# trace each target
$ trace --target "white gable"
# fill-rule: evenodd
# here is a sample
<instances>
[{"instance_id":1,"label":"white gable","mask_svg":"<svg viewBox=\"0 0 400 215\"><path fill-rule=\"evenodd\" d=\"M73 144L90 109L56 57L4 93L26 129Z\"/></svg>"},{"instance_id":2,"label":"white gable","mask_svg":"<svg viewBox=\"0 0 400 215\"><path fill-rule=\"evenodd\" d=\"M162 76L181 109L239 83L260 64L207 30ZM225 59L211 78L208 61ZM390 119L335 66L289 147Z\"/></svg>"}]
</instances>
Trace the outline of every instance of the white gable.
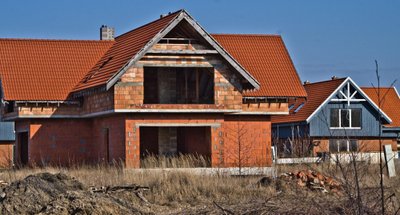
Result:
<instances>
[{"instance_id":1,"label":"white gable","mask_svg":"<svg viewBox=\"0 0 400 215\"><path fill-rule=\"evenodd\" d=\"M362 90L350 77L347 77L342 83L339 87L335 89L332 93L306 120L308 124L314 116L326 105L330 102L334 103L337 102L346 102L350 108L352 103L365 102L365 101L369 103L375 110L380 111L384 119L389 123L393 122L392 121L368 96Z\"/></svg>"}]
</instances>

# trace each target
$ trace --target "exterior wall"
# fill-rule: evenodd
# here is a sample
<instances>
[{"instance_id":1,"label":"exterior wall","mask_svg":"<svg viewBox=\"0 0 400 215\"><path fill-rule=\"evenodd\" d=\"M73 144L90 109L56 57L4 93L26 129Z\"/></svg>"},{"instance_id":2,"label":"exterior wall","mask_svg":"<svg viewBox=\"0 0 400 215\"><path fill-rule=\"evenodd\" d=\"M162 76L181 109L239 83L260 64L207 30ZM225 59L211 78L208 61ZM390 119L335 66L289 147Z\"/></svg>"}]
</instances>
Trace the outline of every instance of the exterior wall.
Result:
<instances>
[{"instance_id":1,"label":"exterior wall","mask_svg":"<svg viewBox=\"0 0 400 215\"><path fill-rule=\"evenodd\" d=\"M214 105L204 104L175 104L177 105L171 104L166 105L164 104L143 104L144 96L144 89L143 84L144 70L143 66L150 65L154 65L155 61L139 61L142 66L132 67L123 75L120 82L115 85L115 109L180 109L184 108L195 109L215 109L242 110L242 95L228 80L230 71L220 63L214 67ZM190 61L181 61L181 63L176 63L175 66L180 66Z\"/></svg>"},{"instance_id":2,"label":"exterior wall","mask_svg":"<svg viewBox=\"0 0 400 215\"><path fill-rule=\"evenodd\" d=\"M358 140L359 146L359 152L379 152L379 147L380 143L379 139L375 138L353 138ZM314 154L316 155L317 152L329 152L329 139L321 138L317 138L319 139L313 139L314 142L319 144L318 145L314 147ZM392 149L393 151L397 151L397 140L395 139L382 139L382 144L384 145L388 145L386 144L392 145Z\"/></svg>"},{"instance_id":3,"label":"exterior wall","mask_svg":"<svg viewBox=\"0 0 400 215\"><path fill-rule=\"evenodd\" d=\"M8 168L12 166L13 156L13 148L14 142L8 142L0 141L0 168Z\"/></svg>"},{"instance_id":4,"label":"exterior wall","mask_svg":"<svg viewBox=\"0 0 400 215\"><path fill-rule=\"evenodd\" d=\"M240 154L243 155L241 161L241 166L270 166L272 162L271 153L271 126L269 117L238 116L225 116L222 114L162 114L138 114L136 115L130 115L126 117L126 163L127 167L132 167L136 168L140 167L140 127L150 123L153 126L175 126L178 124L184 126L189 124L194 125L204 126L204 124L211 124L211 163L212 167L230 167L239 165L239 151L235 148L238 148L237 125L244 128L240 132L247 132L240 139L244 148ZM205 142L203 147L210 147ZM193 149L201 146L197 145ZM201 150L203 152L209 150Z\"/></svg>"},{"instance_id":5,"label":"exterior wall","mask_svg":"<svg viewBox=\"0 0 400 215\"><path fill-rule=\"evenodd\" d=\"M242 110L242 96L240 90L241 86L232 69L227 66L219 56L192 55L155 55L147 54L134 66L128 69L126 73L121 77L120 82L115 85L115 109L179 109L183 108L196 109L217 109ZM189 104L184 107L181 105L164 105L160 104L154 105L143 105L144 95L144 89L143 85L144 79L144 71L146 66L171 67L204 67L213 68L214 74L214 105L205 105ZM156 44L151 50L200 50L205 48L204 46L196 44Z\"/></svg>"},{"instance_id":6,"label":"exterior wall","mask_svg":"<svg viewBox=\"0 0 400 215\"><path fill-rule=\"evenodd\" d=\"M111 117L94 118L92 121L92 131L91 129L92 137L92 144L96 147L96 151L98 151L97 157L102 161L110 163L124 163L125 159L125 129L124 118L121 116L109 116ZM108 147L106 142L107 138L105 133L105 129L108 129ZM107 161L107 150L109 156Z\"/></svg>"},{"instance_id":7,"label":"exterior wall","mask_svg":"<svg viewBox=\"0 0 400 215\"><path fill-rule=\"evenodd\" d=\"M18 106L18 110L14 113L6 114L5 117L10 117L17 116L21 117L42 116L46 116L46 117L54 115L78 116L79 116L81 112L81 108L77 105L71 105L61 104L60 106L53 104L49 105L45 104L37 104L39 105L32 104L24 105L26 104L22 104Z\"/></svg>"},{"instance_id":8,"label":"exterior wall","mask_svg":"<svg viewBox=\"0 0 400 215\"><path fill-rule=\"evenodd\" d=\"M82 114L87 114L111 110L114 108L114 97L113 88L108 91L104 92L98 92L85 96L84 95L83 105L81 109Z\"/></svg>"},{"instance_id":9,"label":"exterior wall","mask_svg":"<svg viewBox=\"0 0 400 215\"><path fill-rule=\"evenodd\" d=\"M288 107L288 103L251 103L247 104L242 104L242 111L245 112L271 112L286 113L288 114L289 112Z\"/></svg>"},{"instance_id":10,"label":"exterior wall","mask_svg":"<svg viewBox=\"0 0 400 215\"><path fill-rule=\"evenodd\" d=\"M185 135L181 136L190 139L190 134L198 135L198 130L189 128L190 126L209 127L210 129L200 136L210 141L195 141L189 145L182 146L189 152L197 152L211 157L211 166L216 167L224 167L239 166L238 139L242 145L240 165L245 166L271 166L271 127L270 118L266 116L227 116L223 114L143 114L120 114L107 117L87 119L41 119L21 120L16 122L16 129L17 139L19 132L28 132L28 159L30 165L71 165L79 163L122 162L129 168L140 168L140 127L151 124L156 127L157 125L173 127L177 125L184 126ZM15 160L20 160L20 147L16 140ZM239 140L237 127L244 128L239 132L245 132ZM108 129L108 146L106 135L105 129Z\"/></svg>"},{"instance_id":11,"label":"exterior wall","mask_svg":"<svg viewBox=\"0 0 400 215\"><path fill-rule=\"evenodd\" d=\"M228 167L235 166L270 166L272 162L271 141L271 126L270 117L266 116L225 116L225 120L223 128L224 132L223 154L224 166Z\"/></svg>"},{"instance_id":12,"label":"exterior wall","mask_svg":"<svg viewBox=\"0 0 400 215\"><path fill-rule=\"evenodd\" d=\"M375 137L379 136L379 124L378 120L376 116L376 110L371 107L370 105L365 102L360 103L351 103L350 108L362 108L362 125L361 129L330 129L330 108L348 108L347 104L335 104L329 103L311 120L310 125L310 136L315 137L319 137L323 136L328 137L332 136L339 137L347 136L351 137L356 136L371 137Z\"/></svg>"},{"instance_id":13,"label":"exterior wall","mask_svg":"<svg viewBox=\"0 0 400 215\"><path fill-rule=\"evenodd\" d=\"M28 148L29 163L32 165L70 165L82 163L108 162L105 160L106 150L103 128L109 128L109 153L110 157L109 161L117 161L124 160L124 133L123 124L121 118L115 117L109 118L99 118L94 120L90 119L40 119L20 121L16 121L16 135L20 132L28 132L29 137ZM16 144L16 160L20 160L20 147L17 139Z\"/></svg>"}]
</instances>

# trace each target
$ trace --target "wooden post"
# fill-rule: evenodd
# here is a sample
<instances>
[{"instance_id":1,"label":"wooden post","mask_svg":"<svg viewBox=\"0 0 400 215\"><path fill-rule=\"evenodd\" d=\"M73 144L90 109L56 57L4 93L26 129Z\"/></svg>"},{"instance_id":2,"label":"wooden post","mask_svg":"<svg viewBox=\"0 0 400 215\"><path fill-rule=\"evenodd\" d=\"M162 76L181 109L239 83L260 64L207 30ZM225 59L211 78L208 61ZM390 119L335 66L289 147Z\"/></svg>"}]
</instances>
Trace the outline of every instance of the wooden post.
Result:
<instances>
[{"instance_id":1,"label":"wooden post","mask_svg":"<svg viewBox=\"0 0 400 215\"><path fill-rule=\"evenodd\" d=\"M197 67L196 70L196 103L199 103L199 72Z\"/></svg>"},{"instance_id":2,"label":"wooden post","mask_svg":"<svg viewBox=\"0 0 400 215\"><path fill-rule=\"evenodd\" d=\"M188 101L188 83L187 70L184 70L185 80L185 103L189 102Z\"/></svg>"}]
</instances>

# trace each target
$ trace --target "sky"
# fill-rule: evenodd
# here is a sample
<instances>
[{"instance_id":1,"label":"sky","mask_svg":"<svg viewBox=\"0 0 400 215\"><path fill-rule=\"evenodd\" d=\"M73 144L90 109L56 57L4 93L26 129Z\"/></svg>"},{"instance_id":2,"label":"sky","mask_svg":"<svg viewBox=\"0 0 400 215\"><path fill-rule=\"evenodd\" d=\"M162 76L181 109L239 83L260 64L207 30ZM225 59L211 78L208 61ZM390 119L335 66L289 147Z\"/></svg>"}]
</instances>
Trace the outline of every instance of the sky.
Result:
<instances>
[{"instance_id":1,"label":"sky","mask_svg":"<svg viewBox=\"0 0 400 215\"><path fill-rule=\"evenodd\" d=\"M9 0L1 0L0 5L0 38L38 38L61 39L84 39L95 40L99 39L99 27L103 24L115 27L117 36L132 29L158 18L162 14L182 9L186 10L210 33L278 34L282 36L302 81L308 80L312 82L327 80L332 76L345 77L349 76L361 86L377 85L375 73L375 59L378 62L382 85L388 86L397 79L395 86L400 90L400 1L394 0L381 1L359 0L350 1L346 0L309 0L305 1L285 0L274 1L264 0L255 1L249 0L240 1L230 0L185 0L106 0L39 0L31 1Z\"/></svg>"}]
</instances>

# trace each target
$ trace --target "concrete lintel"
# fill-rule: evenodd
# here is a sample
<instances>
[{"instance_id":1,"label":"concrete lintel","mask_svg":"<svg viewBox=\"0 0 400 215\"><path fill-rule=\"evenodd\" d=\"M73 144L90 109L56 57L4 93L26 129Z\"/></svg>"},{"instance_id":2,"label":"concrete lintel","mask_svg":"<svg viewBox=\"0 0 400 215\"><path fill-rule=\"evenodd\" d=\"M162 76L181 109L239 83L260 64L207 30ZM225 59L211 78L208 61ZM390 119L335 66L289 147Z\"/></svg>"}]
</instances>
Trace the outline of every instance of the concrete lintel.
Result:
<instances>
[{"instance_id":1,"label":"concrete lintel","mask_svg":"<svg viewBox=\"0 0 400 215\"><path fill-rule=\"evenodd\" d=\"M217 128L221 126L221 123L135 123L136 127L210 127Z\"/></svg>"},{"instance_id":2,"label":"concrete lintel","mask_svg":"<svg viewBox=\"0 0 400 215\"><path fill-rule=\"evenodd\" d=\"M152 50L148 50L147 53L152 54L170 54L187 55L185 54L192 55L197 55L214 54L218 54L219 52L215 50L164 50L150 49Z\"/></svg>"},{"instance_id":3,"label":"concrete lintel","mask_svg":"<svg viewBox=\"0 0 400 215\"><path fill-rule=\"evenodd\" d=\"M188 67L193 68L197 67L198 68L212 68L214 67L210 64L181 64L175 63L163 64L145 63L138 63L135 65L139 65L143 67L182 67L186 68Z\"/></svg>"},{"instance_id":4,"label":"concrete lintel","mask_svg":"<svg viewBox=\"0 0 400 215\"><path fill-rule=\"evenodd\" d=\"M122 86L120 87L129 86L143 86L143 82L119 82L115 85L118 86Z\"/></svg>"},{"instance_id":5,"label":"concrete lintel","mask_svg":"<svg viewBox=\"0 0 400 215\"><path fill-rule=\"evenodd\" d=\"M231 113L240 111L241 110L223 109L115 109L115 112L118 113Z\"/></svg>"},{"instance_id":6,"label":"concrete lintel","mask_svg":"<svg viewBox=\"0 0 400 215\"><path fill-rule=\"evenodd\" d=\"M242 112L230 113L228 114L237 115L289 115L289 112L244 112L246 111Z\"/></svg>"}]
</instances>

